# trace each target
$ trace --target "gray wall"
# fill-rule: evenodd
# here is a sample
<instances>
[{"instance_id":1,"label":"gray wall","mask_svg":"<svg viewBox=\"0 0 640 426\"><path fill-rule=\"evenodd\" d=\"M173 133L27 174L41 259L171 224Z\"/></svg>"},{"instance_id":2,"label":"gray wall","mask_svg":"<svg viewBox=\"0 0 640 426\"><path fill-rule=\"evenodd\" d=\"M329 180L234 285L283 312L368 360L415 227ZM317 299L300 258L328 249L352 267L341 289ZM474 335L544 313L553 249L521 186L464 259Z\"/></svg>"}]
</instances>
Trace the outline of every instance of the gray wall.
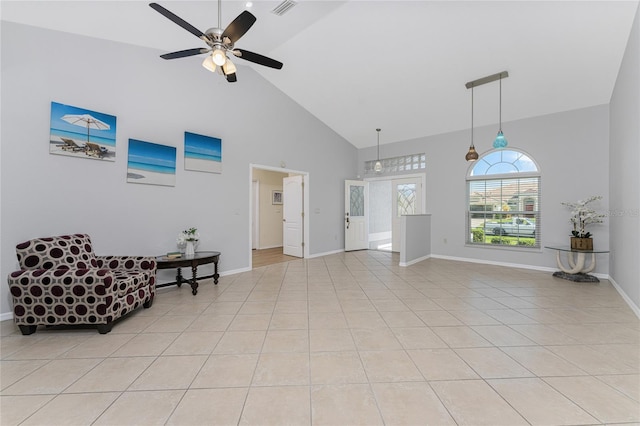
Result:
<instances>
[{"instance_id":1,"label":"gray wall","mask_svg":"<svg viewBox=\"0 0 640 426\"><path fill-rule=\"evenodd\" d=\"M608 105L594 107L503 123L503 129L510 146L527 152L538 164L541 170L542 245L568 245L571 226L569 222L569 210L560 204L565 201L576 201L591 195L603 195L603 200L593 206L600 211L608 210L609 174L608 146L609 130ZM486 248L465 246L465 220L466 192L465 179L470 165L464 159L470 143L470 131L466 130L385 145L381 149L381 156L385 158L407 154L425 152L427 164L426 173L426 212L432 214L432 255L491 263L521 265L536 268L556 268L555 252L547 249L508 250L495 247ZM481 155L490 149L497 130L497 125L474 129L475 147ZM609 245L609 226L606 222L591 228L598 249L607 249ZM363 162L375 157L375 148L360 149L358 159L359 173L363 175ZM607 275L609 271L607 255L599 255L596 273Z\"/></svg>"},{"instance_id":2,"label":"gray wall","mask_svg":"<svg viewBox=\"0 0 640 426\"><path fill-rule=\"evenodd\" d=\"M200 67L201 57L164 61L158 57L159 51L16 24L3 21L1 29L1 87L1 204L0 215L1 249L0 275L5 277L16 268L15 244L34 237L80 232L90 234L97 254L160 254L176 250L175 239L179 231L194 226L201 234L200 248L222 251L220 267L223 273L248 269L250 255L250 163L279 167L283 160L288 169L309 172L310 208L310 255L340 250L343 246L343 180L355 176L357 152L355 148L248 67L238 66L238 84L229 84L221 76L212 74ZM115 115L117 119L117 154L115 163L48 154L51 101ZM127 149L129 137L177 147L176 187L145 185L126 183ZM183 131L221 137L223 146L223 174L215 174L183 170ZM0 287L0 314L9 314L10 307L6 284Z\"/></svg>"},{"instance_id":3,"label":"gray wall","mask_svg":"<svg viewBox=\"0 0 640 426\"><path fill-rule=\"evenodd\" d=\"M640 7L636 13L634 23L610 103L610 207L611 211L610 224L611 265L610 274L615 283L620 286L636 307L640 307L640 253L638 247L638 238L640 234L640 140Z\"/></svg>"}]
</instances>

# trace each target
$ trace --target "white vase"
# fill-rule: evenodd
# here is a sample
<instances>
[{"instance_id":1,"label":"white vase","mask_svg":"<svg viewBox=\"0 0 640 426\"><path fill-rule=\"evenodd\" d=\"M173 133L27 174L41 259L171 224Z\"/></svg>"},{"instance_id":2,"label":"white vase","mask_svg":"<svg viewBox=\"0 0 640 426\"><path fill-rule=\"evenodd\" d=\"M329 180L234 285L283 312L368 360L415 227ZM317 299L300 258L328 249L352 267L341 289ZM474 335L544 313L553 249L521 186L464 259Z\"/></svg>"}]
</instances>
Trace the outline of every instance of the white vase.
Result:
<instances>
[{"instance_id":1,"label":"white vase","mask_svg":"<svg viewBox=\"0 0 640 426\"><path fill-rule=\"evenodd\" d=\"M186 246L185 255L188 256L193 256L195 253L195 242L193 241L188 241L186 242Z\"/></svg>"}]
</instances>

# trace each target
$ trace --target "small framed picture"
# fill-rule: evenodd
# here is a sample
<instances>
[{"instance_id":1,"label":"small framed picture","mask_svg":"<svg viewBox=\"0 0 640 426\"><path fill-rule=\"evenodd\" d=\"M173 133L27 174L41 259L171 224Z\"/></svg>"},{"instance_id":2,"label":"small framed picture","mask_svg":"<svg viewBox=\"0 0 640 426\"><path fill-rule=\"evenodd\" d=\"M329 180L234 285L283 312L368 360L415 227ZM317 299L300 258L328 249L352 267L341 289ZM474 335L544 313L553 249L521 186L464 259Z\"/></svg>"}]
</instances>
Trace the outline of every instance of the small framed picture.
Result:
<instances>
[{"instance_id":1,"label":"small framed picture","mask_svg":"<svg viewBox=\"0 0 640 426\"><path fill-rule=\"evenodd\" d=\"M281 190L273 190L272 193L272 204L275 205L282 205L283 203L283 194Z\"/></svg>"}]
</instances>

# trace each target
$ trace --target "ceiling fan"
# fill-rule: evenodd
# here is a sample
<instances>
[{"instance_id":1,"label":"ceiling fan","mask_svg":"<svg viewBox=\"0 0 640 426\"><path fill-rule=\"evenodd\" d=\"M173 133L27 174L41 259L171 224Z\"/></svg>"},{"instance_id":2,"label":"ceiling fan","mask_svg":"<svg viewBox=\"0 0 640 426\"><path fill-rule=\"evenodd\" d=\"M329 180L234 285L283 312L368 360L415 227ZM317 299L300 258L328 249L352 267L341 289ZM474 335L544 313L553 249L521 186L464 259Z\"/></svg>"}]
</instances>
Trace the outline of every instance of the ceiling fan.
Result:
<instances>
[{"instance_id":1,"label":"ceiling fan","mask_svg":"<svg viewBox=\"0 0 640 426\"><path fill-rule=\"evenodd\" d=\"M221 0L218 0L218 27L209 29L204 33L162 6L156 3L150 3L149 6L167 18L204 41L208 47L183 50L160 55L161 58L169 60L202 54L208 54L201 65L212 72L217 71L226 76L227 82L237 82L236 67L228 57L229 53L236 57L265 66L281 70L283 63L253 52L237 48L233 45L245 34L256 21L256 16L245 10L239 15L223 30L220 23L221 19Z\"/></svg>"}]
</instances>

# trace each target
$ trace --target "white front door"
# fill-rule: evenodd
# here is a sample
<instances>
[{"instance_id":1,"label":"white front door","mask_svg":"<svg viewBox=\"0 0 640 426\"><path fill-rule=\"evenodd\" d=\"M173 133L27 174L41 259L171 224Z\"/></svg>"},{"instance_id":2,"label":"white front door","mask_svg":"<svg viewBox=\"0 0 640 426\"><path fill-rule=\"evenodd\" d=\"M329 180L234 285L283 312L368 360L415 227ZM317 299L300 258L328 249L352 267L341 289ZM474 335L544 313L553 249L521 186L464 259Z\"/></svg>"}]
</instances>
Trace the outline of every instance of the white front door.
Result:
<instances>
[{"instance_id":1,"label":"white front door","mask_svg":"<svg viewBox=\"0 0 640 426\"><path fill-rule=\"evenodd\" d=\"M405 178L403 179L396 179L392 181L392 252L400 252L401 228L401 216L408 215L422 214L422 178Z\"/></svg>"},{"instance_id":2,"label":"white front door","mask_svg":"<svg viewBox=\"0 0 640 426\"><path fill-rule=\"evenodd\" d=\"M298 257L303 257L303 246L304 242L303 227L304 212L303 193L303 175L298 175L289 177L283 178L283 254Z\"/></svg>"},{"instance_id":3,"label":"white front door","mask_svg":"<svg viewBox=\"0 0 640 426\"><path fill-rule=\"evenodd\" d=\"M345 180L345 216L344 220L345 226L345 251L368 249L368 235L369 231L368 220L368 207L367 203L368 193L368 182L363 181Z\"/></svg>"}]
</instances>

